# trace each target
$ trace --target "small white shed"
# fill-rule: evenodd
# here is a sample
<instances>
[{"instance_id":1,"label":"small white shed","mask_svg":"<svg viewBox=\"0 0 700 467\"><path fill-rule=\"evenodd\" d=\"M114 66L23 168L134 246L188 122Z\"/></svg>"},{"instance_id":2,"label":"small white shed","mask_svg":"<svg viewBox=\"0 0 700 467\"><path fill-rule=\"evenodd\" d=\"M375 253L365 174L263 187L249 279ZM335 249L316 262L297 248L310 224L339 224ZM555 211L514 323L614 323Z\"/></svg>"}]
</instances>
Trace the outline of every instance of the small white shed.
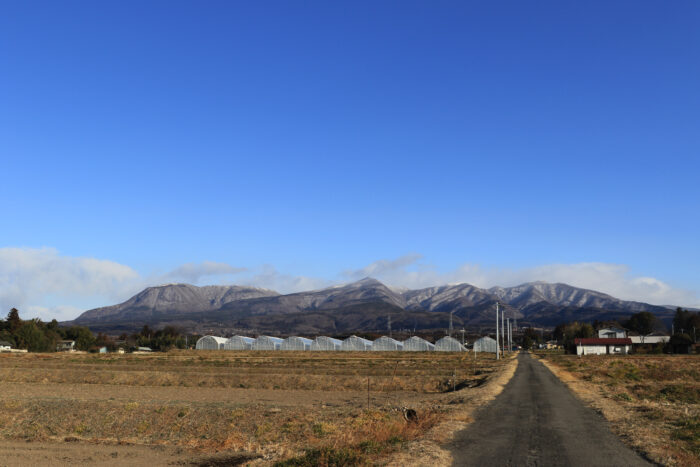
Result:
<instances>
[{"instance_id":1,"label":"small white shed","mask_svg":"<svg viewBox=\"0 0 700 467\"><path fill-rule=\"evenodd\" d=\"M382 336L373 342L371 350L376 351L399 351L403 350L403 343L393 339L393 338L386 336Z\"/></svg>"},{"instance_id":2,"label":"small white shed","mask_svg":"<svg viewBox=\"0 0 700 467\"><path fill-rule=\"evenodd\" d=\"M197 341L195 348L198 350L219 350L224 348L224 345L227 340L226 338L215 336L204 336ZM139 347L139 351L141 350Z\"/></svg>"},{"instance_id":3,"label":"small white shed","mask_svg":"<svg viewBox=\"0 0 700 467\"><path fill-rule=\"evenodd\" d=\"M342 342L341 340L325 336L319 336L315 338L310 347L310 351L337 351L341 350Z\"/></svg>"},{"instance_id":4,"label":"small white shed","mask_svg":"<svg viewBox=\"0 0 700 467\"><path fill-rule=\"evenodd\" d=\"M247 336L236 335L228 339L224 345L224 350L251 350L253 343L255 339Z\"/></svg>"},{"instance_id":5,"label":"small white shed","mask_svg":"<svg viewBox=\"0 0 700 467\"><path fill-rule=\"evenodd\" d=\"M473 347L474 352L480 352L497 353L497 345L496 340L488 336L485 336L480 338L474 342Z\"/></svg>"},{"instance_id":6,"label":"small white shed","mask_svg":"<svg viewBox=\"0 0 700 467\"><path fill-rule=\"evenodd\" d=\"M287 351L303 351L310 350L311 345L313 341L309 339L301 337L296 336L292 336L285 339L280 346L280 350Z\"/></svg>"},{"instance_id":7,"label":"small white shed","mask_svg":"<svg viewBox=\"0 0 700 467\"><path fill-rule=\"evenodd\" d=\"M413 336L403 342L403 351L435 351L435 345L417 336Z\"/></svg>"},{"instance_id":8,"label":"small white shed","mask_svg":"<svg viewBox=\"0 0 700 467\"><path fill-rule=\"evenodd\" d=\"M368 351L372 349L372 342L366 339L353 335L343 340L341 346L341 350L346 351Z\"/></svg>"},{"instance_id":9,"label":"small white shed","mask_svg":"<svg viewBox=\"0 0 700 467\"><path fill-rule=\"evenodd\" d=\"M445 336L436 342L435 346L435 350L437 351L456 352L460 352L466 350L459 341L449 336Z\"/></svg>"},{"instance_id":10,"label":"small white shed","mask_svg":"<svg viewBox=\"0 0 700 467\"><path fill-rule=\"evenodd\" d=\"M279 350L284 339L268 336L260 336L256 338L252 345L252 350Z\"/></svg>"}]
</instances>

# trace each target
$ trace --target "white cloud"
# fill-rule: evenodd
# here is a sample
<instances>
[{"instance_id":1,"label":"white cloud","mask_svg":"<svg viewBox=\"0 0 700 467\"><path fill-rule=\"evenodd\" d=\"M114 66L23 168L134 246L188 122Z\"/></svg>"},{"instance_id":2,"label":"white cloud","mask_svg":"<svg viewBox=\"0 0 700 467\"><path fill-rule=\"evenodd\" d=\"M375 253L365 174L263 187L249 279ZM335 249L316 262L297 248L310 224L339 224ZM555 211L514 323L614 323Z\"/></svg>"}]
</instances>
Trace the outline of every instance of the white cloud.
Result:
<instances>
[{"instance_id":1,"label":"white cloud","mask_svg":"<svg viewBox=\"0 0 700 467\"><path fill-rule=\"evenodd\" d=\"M164 276L164 282L171 281L182 281L194 284L198 283L202 278L212 276L224 276L236 274L246 271L246 268L236 267L230 265L226 263L207 261L200 263L188 263L181 265Z\"/></svg>"},{"instance_id":2,"label":"white cloud","mask_svg":"<svg viewBox=\"0 0 700 467\"><path fill-rule=\"evenodd\" d=\"M362 268L343 271L334 279L291 275L280 272L270 265L249 269L216 262L186 263L163 275L143 276L129 266L106 260L66 256L51 248L0 248L0 317L4 317L11 307L18 307L23 318L39 317L44 320L70 320L89 308L120 303L148 286L177 281L193 283L235 283L266 288L286 293L318 289L369 276L376 278L391 286L412 289L451 283L467 283L486 288L496 285L511 286L532 281L560 282L607 293L618 298L665 305L698 306L700 300L697 291L682 290L653 277L633 276L626 265L603 263L551 264L519 269L499 268L488 268L475 264L465 264L451 271L440 271L432 265L423 263L421 255L413 254L393 259L378 260Z\"/></svg>"},{"instance_id":3,"label":"white cloud","mask_svg":"<svg viewBox=\"0 0 700 467\"><path fill-rule=\"evenodd\" d=\"M372 277L383 276L397 272L405 272L406 268L414 264L422 258L422 255L416 254L408 254L393 260L385 260L387 259L378 260L360 269L354 270L347 270L343 272L343 275L351 279L360 279L366 277Z\"/></svg>"},{"instance_id":4,"label":"white cloud","mask_svg":"<svg viewBox=\"0 0 700 467\"><path fill-rule=\"evenodd\" d=\"M20 316L26 319L38 317L44 320L71 320L87 309L122 302L146 287L174 281L198 282L204 278L224 278L245 270L227 264L207 261L200 263L188 263L178 267L164 275L144 277L129 266L101 259L66 256L51 248L20 248L6 247L0 249L0 317L4 317L11 307L20 309Z\"/></svg>"},{"instance_id":5,"label":"white cloud","mask_svg":"<svg viewBox=\"0 0 700 467\"><path fill-rule=\"evenodd\" d=\"M130 267L115 262L91 258L81 258L62 256L55 249L47 248L38 249L24 248L0 248L0 309L3 313L14 307L19 308L25 318L33 308L44 319L68 315L70 308L56 303L69 303L77 298L79 301L100 298L116 298L122 296L125 291L133 290L139 279L138 273Z\"/></svg>"},{"instance_id":6,"label":"white cloud","mask_svg":"<svg viewBox=\"0 0 700 467\"><path fill-rule=\"evenodd\" d=\"M590 289L606 293L621 299L638 301L661 305L697 306L700 301L697 292L676 288L656 278L632 276L627 265L595 262L568 264L551 264L519 269L499 268L485 268L476 264L465 264L452 271L442 272L429 265L418 265L413 261L408 261L407 257L402 257L395 260L384 260L375 262L354 272L369 270L373 268L377 271L374 277L394 287L419 288L452 283L468 283L485 288L496 286L512 286L534 281L559 282L582 288ZM375 265L400 265L397 267L379 267Z\"/></svg>"},{"instance_id":7,"label":"white cloud","mask_svg":"<svg viewBox=\"0 0 700 467\"><path fill-rule=\"evenodd\" d=\"M303 291L314 290L334 285L338 282L325 279L308 277L309 276L297 276L280 273L271 265L264 265L257 273L247 279L243 279L242 284L269 289L285 294Z\"/></svg>"}]
</instances>

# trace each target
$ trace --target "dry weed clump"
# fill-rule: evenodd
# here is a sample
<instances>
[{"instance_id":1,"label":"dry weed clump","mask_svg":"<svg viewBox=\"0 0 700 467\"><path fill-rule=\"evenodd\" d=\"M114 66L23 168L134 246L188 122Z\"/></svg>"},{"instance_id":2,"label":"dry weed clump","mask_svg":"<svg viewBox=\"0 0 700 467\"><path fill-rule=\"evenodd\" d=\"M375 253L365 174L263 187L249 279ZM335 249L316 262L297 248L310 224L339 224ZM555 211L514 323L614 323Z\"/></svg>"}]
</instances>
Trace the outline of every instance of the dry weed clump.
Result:
<instances>
[{"instance_id":1,"label":"dry weed clump","mask_svg":"<svg viewBox=\"0 0 700 467\"><path fill-rule=\"evenodd\" d=\"M583 358L562 355L552 356L543 357L557 366L553 369L580 397L600 409L607 418L614 422L612 426L624 441L656 462L666 465L697 465L700 461L700 382L700 358L692 356L587 356Z\"/></svg>"}]
</instances>

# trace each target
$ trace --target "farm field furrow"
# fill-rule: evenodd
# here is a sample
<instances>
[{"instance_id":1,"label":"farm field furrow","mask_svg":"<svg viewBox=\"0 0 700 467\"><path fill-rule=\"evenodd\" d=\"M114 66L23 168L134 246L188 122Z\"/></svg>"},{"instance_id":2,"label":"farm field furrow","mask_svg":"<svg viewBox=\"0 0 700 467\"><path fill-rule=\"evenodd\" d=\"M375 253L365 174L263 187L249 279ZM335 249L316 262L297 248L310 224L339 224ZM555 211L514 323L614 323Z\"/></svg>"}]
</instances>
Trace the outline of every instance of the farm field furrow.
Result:
<instances>
[{"instance_id":1,"label":"farm field furrow","mask_svg":"<svg viewBox=\"0 0 700 467\"><path fill-rule=\"evenodd\" d=\"M138 355L51 354L0 355L0 437L8 442L22 439L42 448L35 452L45 453L51 447L78 446L76 461L85 453L84 445L111 446L171 447L181 449L180 454L162 450L154 454L164 463L174 455L186 460L196 457L234 453L255 464L267 465L290 457L316 454L349 456L356 463L386 458L425 436L435 426L457 414L463 403L503 369L507 361L463 353L370 353L334 352L311 354L307 352L271 353L216 351L177 351L164 354ZM404 420L402 406L416 411L417 422ZM159 465L159 461L151 459L150 465Z\"/></svg>"}]
</instances>

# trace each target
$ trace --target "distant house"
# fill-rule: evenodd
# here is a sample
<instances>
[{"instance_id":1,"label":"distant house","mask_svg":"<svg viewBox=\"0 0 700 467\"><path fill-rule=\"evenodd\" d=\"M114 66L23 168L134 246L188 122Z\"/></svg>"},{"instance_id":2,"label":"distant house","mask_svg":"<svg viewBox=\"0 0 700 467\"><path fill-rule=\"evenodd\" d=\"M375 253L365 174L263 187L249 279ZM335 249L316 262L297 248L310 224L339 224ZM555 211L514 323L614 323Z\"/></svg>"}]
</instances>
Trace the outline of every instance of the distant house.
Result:
<instances>
[{"instance_id":1,"label":"distant house","mask_svg":"<svg viewBox=\"0 0 700 467\"><path fill-rule=\"evenodd\" d=\"M152 352L152 350L150 347L140 346L138 348L137 346L136 352Z\"/></svg>"},{"instance_id":2,"label":"distant house","mask_svg":"<svg viewBox=\"0 0 700 467\"><path fill-rule=\"evenodd\" d=\"M0 339L0 351L10 351L12 348L12 344L6 341L1 341Z\"/></svg>"},{"instance_id":3,"label":"distant house","mask_svg":"<svg viewBox=\"0 0 700 467\"><path fill-rule=\"evenodd\" d=\"M551 340L549 341L548 341L543 344L545 349L550 350L560 349L561 347L557 341L555 340Z\"/></svg>"},{"instance_id":4,"label":"distant house","mask_svg":"<svg viewBox=\"0 0 700 467\"><path fill-rule=\"evenodd\" d=\"M632 345L632 340L628 338L576 338L574 342L575 343L577 355L601 355L612 354L625 355L630 352Z\"/></svg>"},{"instance_id":5,"label":"distant house","mask_svg":"<svg viewBox=\"0 0 700 467\"><path fill-rule=\"evenodd\" d=\"M73 340L61 340L57 345L57 351L71 351L75 350L75 341Z\"/></svg>"},{"instance_id":6,"label":"distant house","mask_svg":"<svg viewBox=\"0 0 700 467\"><path fill-rule=\"evenodd\" d=\"M613 327L603 328L598 330L598 338L626 338L627 336L626 332L624 329Z\"/></svg>"}]
</instances>

